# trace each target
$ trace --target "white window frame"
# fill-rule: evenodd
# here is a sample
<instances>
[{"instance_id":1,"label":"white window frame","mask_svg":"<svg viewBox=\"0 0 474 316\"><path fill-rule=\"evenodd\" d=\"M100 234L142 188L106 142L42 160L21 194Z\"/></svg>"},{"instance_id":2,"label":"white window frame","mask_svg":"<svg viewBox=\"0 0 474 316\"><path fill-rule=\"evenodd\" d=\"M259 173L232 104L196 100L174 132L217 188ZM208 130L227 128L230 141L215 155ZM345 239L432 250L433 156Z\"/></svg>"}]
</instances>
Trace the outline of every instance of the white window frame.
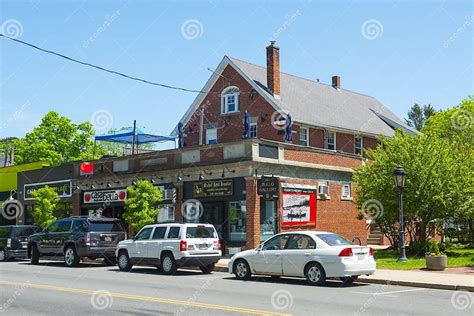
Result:
<instances>
[{"instance_id":1,"label":"white window frame","mask_svg":"<svg viewBox=\"0 0 474 316\"><path fill-rule=\"evenodd\" d=\"M300 132L299 143L300 145L308 147L309 145L309 128L305 127L300 127ZM306 131L306 139L303 140L301 137L302 135L301 131L304 130ZM303 141L306 144L302 144Z\"/></svg>"},{"instance_id":2,"label":"white window frame","mask_svg":"<svg viewBox=\"0 0 474 316\"><path fill-rule=\"evenodd\" d=\"M213 128L206 128L206 144L217 144L218 142L217 128L215 127L211 127ZM215 143L210 143L209 141L210 139L209 134L212 132L210 131L215 131L211 133L215 133L215 139Z\"/></svg>"},{"instance_id":3,"label":"white window frame","mask_svg":"<svg viewBox=\"0 0 474 316\"><path fill-rule=\"evenodd\" d=\"M240 106L239 102L240 90L237 86L231 86L224 89L221 94L221 114L225 114L236 113L240 112ZM228 98L233 95L234 99L235 108L233 111L229 111L228 106Z\"/></svg>"},{"instance_id":4,"label":"white window frame","mask_svg":"<svg viewBox=\"0 0 474 316\"><path fill-rule=\"evenodd\" d=\"M337 147L336 146L336 141L337 133L333 131L327 131L326 136L325 142L326 144L326 149L333 150L335 151ZM334 136L334 141L333 143L334 149L330 149L329 146L329 141L328 143L329 138L329 134L333 134Z\"/></svg>"},{"instance_id":5,"label":"white window frame","mask_svg":"<svg viewBox=\"0 0 474 316\"><path fill-rule=\"evenodd\" d=\"M329 182L330 181L324 180L319 180L317 189L318 187L317 193L318 199L330 199ZM324 188L326 189L323 189ZM325 191L327 192L324 192Z\"/></svg>"},{"instance_id":6,"label":"white window frame","mask_svg":"<svg viewBox=\"0 0 474 316\"><path fill-rule=\"evenodd\" d=\"M258 133L257 122L253 122L255 123L250 123L249 126L249 138L256 138L258 137ZM252 129L253 127L255 132L253 136L252 133Z\"/></svg>"},{"instance_id":7,"label":"white window frame","mask_svg":"<svg viewBox=\"0 0 474 316\"><path fill-rule=\"evenodd\" d=\"M349 183L343 183L341 187L341 199L344 200L350 200L352 199L351 190L351 184ZM348 188L347 193L348 191L348 195L345 195L344 193L345 189L344 189L345 187Z\"/></svg>"},{"instance_id":8,"label":"white window frame","mask_svg":"<svg viewBox=\"0 0 474 316\"><path fill-rule=\"evenodd\" d=\"M360 151L360 156L361 155L363 155L363 136L359 135L360 136L355 135L354 138L354 154L359 154L359 153L357 153L358 148ZM360 148L357 147L356 142L357 144L357 139L360 139Z\"/></svg>"}]
</instances>

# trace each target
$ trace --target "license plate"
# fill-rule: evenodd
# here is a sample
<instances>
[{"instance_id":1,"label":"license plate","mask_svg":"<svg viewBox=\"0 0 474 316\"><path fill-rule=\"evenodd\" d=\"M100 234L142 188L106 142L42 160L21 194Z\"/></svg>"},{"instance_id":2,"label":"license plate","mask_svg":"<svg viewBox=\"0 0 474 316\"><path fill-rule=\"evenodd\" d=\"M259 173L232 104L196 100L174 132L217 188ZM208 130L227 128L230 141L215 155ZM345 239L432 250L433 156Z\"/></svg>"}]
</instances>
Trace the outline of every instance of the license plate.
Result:
<instances>
[{"instance_id":1,"label":"license plate","mask_svg":"<svg viewBox=\"0 0 474 316\"><path fill-rule=\"evenodd\" d=\"M200 244L199 247L199 249L203 250L208 249L209 246L206 244Z\"/></svg>"},{"instance_id":2,"label":"license plate","mask_svg":"<svg viewBox=\"0 0 474 316\"><path fill-rule=\"evenodd\" d=\"M358 256L357 254L358 260L362 260L366 257L362 254L358 254Z\"/></svg>"},{"instance_id":3,"label":"license plate","mask_svg":"<svg viewBox=\"0 0 474 316\"><path fill-rule=\"evenodd\" d=\"M107 242L111 242L112 240L112 238L110 237L105 237L105 241Z\"/></svg>"}]
</instances>

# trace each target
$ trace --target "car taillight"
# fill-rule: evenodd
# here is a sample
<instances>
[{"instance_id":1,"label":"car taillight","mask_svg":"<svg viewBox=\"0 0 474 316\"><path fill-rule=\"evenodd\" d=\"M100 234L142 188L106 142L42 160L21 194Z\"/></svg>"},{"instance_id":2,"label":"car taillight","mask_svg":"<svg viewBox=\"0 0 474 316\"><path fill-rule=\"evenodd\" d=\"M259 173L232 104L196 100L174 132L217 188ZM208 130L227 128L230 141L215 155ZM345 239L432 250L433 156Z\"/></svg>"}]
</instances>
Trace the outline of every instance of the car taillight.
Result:
<instances>
[{"instance_id":1,"label":"car taillight","mask_svg":"<svg viewBox=\"0 0 474 316\"><path fill-rule=\"evenodd\" d=\"M373 248L369 248L369 255L373 257L374 255L374 249Z\"/></svg>"},{"instance_id":2,"label":"car taillight","mask_svg":"<svg viewBox=\"0 0 474 316\"><path fill-rule=\"evenodd\" d=\"M218 250L221 250L221 242L219 239L217 243L218 245Z\"/></svg>"},{"instance_id":3,"label":"car taillight","mask_svg":"<svg viewBox=\"0 0 474 316\"><path fill-rule=\"evenodd\" d=\"M187 242L185 240L181 240L180 243L180 251L182 252L187 251Z\"/></svg>"},{"instance_id":4,"label":"car taillight","mask_svg":"<svg viewBox=\"0 0 474 316\"><path fill-rule=\"evenodd\" d=\"M338 256L341 257L346 257L353 256L352 248L346 248L344 249L340 252Z\"/></svg>"},{"instance_id":5,"label":"car taillight","mask_svg":"<svg viewBox=\"0 0 474 316\"><path fill-rule=\"evenodd\" d=\"M84 234L83 238L85 243L88 244L90 243L90 234L88 233L84 233Z\"/></svg>"},{"instance_id":6,"label":"car taillight","mask_svg":"<svg viewBox=\"0 0 474 316\"><path fill-rule=\"evenodd\" d=\"M10 248L11 246L11 238L8 238L7 241L7 247Z\"/></svg>"}]
</instances>

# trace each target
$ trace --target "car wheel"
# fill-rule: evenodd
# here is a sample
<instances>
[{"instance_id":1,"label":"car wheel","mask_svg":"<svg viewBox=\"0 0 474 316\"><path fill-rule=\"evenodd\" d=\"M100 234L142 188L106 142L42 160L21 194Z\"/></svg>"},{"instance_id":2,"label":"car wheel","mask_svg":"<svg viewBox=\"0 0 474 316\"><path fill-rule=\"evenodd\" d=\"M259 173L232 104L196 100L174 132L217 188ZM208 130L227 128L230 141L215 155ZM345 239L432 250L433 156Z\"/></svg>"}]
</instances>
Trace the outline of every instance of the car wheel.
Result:
<instances>
[{"instance_id":1,"label":"car wheel","mask_svg":"<svg viewBox=\"0 0 474 316\"><path fill-rule=\"evenodd\" d=\"M237 279L242 280L246 280L250 279L251 275L250 267L246 261L242 259L240 259L236 261L234 265L234 273Z\"/></svg>"},{"instance_id":2,"label":"car wheel","mask_svg":"<svg viewBox=\"0 0 474 316\"><path fill-rule=\"evenodd\" d=\"M131 271L133 265L132 264L126 251L121 251L118 256L117 261L118 266L121 271L127 272Z\"/></svg>"},{"instance_id":3,"label":"car wheel","mask_svg":"<svg viewBox=\"0 0 474 316\"><path fill-rule=\"evenodd\" d=\"M0 249L0 262L7 261L6 253L4 249Z\"/></svg>"},{"instance_id":4,"label":"car wheel","mask_svg":"<svg viewBox=\"0 0 474 316\"><path fill-rule=\"evenodd\" d=\"M31 264L36 265L39 263L39 259L40 255L37 247L34 243L31 247Z\"/></svg>"},{"instance_id":5,"label":"car wheel","mask_svg":"<svg viewBox=\"0 0 474 316\"><path fill-rule=\"evenodd\" d=\"M351 276L349 277L341 277L340 279L343 283L345 285L349 285L356 281L358 278L358 276Z\"/></svg>"},{"instance_id":6,"label":"car wheel","mask_svg":"<svg viewBox=\"0 0 474 316\"><path fill-rule=\"evenodd\" d=\"M213 263L205 266L201 266L200 268L201 270L204 274L208 274L212 273L215 268L215 264Z\"/></svg>"},{"instance_id":7,"label":"car wheel","mask_svg":"<svg viewBox=\"0 0 474 316\"><path fill-rule=\"evenodd\" d=\"M168 253L164 254L161 260L161 264L162 268L164 274L169 275L171 275L175 273L177 269L177 265L174 258L172 254Z\"/></svg>"},{"instance_id":8,"label":"car wheel","mask_svg":"<svg viewBox=\"0 0 474 316\"><path fill-rule=\"evenodd\" d=\"M305 276L309 284L314 285L322 285L326 282L326 277L325 272L322 266L318 263L312 263L307 266L307 267L305 271Z\"/></svg>"},{"instance_id":9,"label":"car wheel","mask_svg":"<svg viewBox=\"0 0 474 316\"><path fill-rule=\"evenodd\" d=\"M74 267L78 265L80 260L80 259L77 254L76 249L72 246L67 246L64 252L64 261L67 267Z\"/></svg>"},{"instance_id":10,"label":"car wheel","mask_svg":"<svg viewBox=\"0 0 474 316\"><path fill-rule=\"evenodd\" d=\"M104 259L104 263L109 266L116 265L117 263L117 258L115 257L105 257Z\"/></svg>"}]
</instances>

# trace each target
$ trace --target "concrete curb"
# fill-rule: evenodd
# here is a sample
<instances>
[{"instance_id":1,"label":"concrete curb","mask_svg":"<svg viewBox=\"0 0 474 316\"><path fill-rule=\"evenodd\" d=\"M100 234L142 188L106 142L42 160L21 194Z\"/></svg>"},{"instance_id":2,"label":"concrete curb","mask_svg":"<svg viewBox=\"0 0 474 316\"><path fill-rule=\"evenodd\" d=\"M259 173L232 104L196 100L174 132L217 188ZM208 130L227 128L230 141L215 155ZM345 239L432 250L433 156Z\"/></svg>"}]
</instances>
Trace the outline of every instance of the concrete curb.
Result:
<instances>
[{"instance_id":1,"label":"concrete curb","mask_svg":"<svg viewBox=\"0 0 474 316\"><path fill-rule=\"evenodd\" d=\"M463 291L474 292L474 286L459 285L449 284L443 284L429 283L409 281L403 281L391 280L379 279L359 278L357 281L358 283L377 284L394 285L416 287L433 289L450 290L458 290ZM228 272L227 266L217 265L213 271L220 272Z\"/></svg>"}]
</instances>

